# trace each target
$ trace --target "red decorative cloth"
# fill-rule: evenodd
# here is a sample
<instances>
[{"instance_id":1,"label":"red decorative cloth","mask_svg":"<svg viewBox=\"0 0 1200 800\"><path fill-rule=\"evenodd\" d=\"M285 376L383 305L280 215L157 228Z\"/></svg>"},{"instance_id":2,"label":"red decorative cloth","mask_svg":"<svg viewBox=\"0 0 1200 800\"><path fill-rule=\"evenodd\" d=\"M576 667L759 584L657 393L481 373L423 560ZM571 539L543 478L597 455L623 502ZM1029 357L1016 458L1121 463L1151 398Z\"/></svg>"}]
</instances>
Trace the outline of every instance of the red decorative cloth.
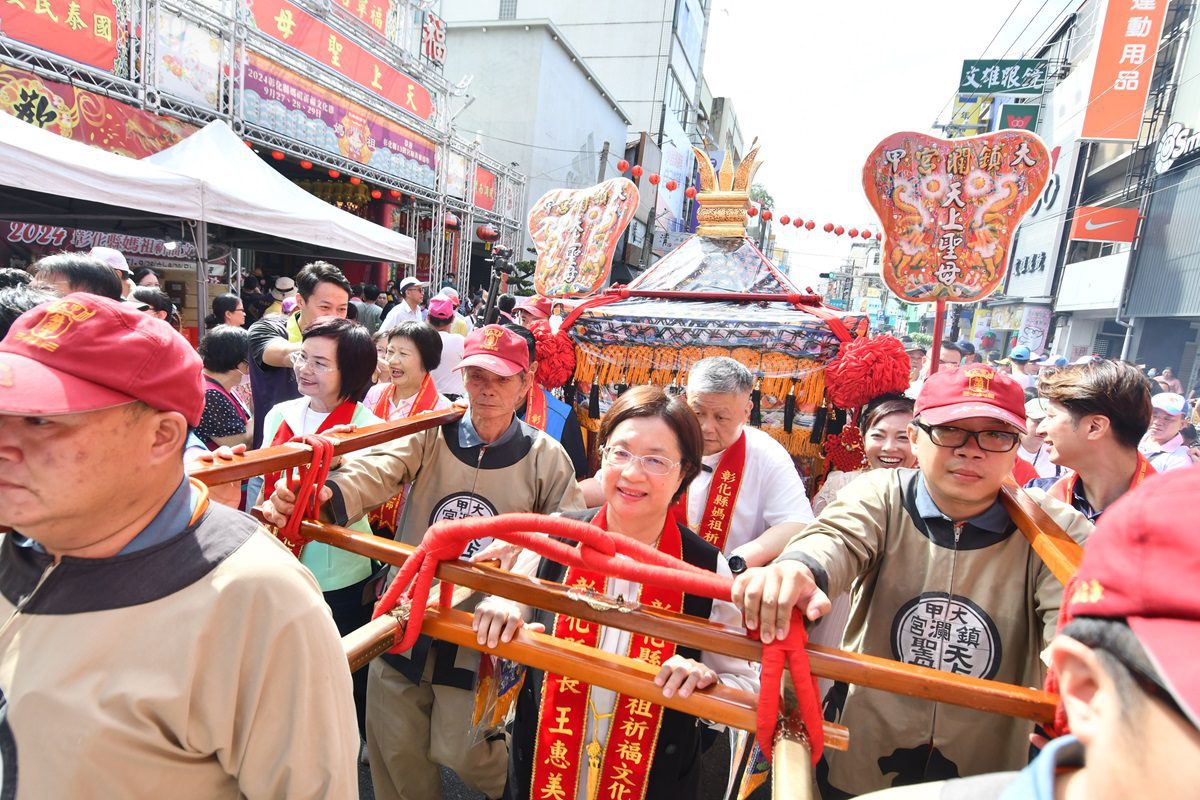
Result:
<instances>
[{"instance_id":1,"label":"red decorative cloth","mask_svg":"<svg viewBox=\"0 0 1200 800\"><path fill-rule=\"evenodd\" d=\"M842 343L838 355L826 366L825 379L827 395L836 407L847 410L859 408L875 398L885 394L899 394L908 389L910 364L902 343L890 334L869 338L865 337Z\"/></svg>"},{"instance_id":2,"label":"red decorative cloth","mask_svg":"<svg viewBox=\"0 0 1200 800\"><path fill-rule=\"evenodd\" d=\"M561 387L574 374L576 363L574 344L562 328L557 333L553 333L547 320L539 320L530 324L529 328L537 340L536 348L537 364L536 378L538 383L549 390Z\"/></svg>"}]
</instances>

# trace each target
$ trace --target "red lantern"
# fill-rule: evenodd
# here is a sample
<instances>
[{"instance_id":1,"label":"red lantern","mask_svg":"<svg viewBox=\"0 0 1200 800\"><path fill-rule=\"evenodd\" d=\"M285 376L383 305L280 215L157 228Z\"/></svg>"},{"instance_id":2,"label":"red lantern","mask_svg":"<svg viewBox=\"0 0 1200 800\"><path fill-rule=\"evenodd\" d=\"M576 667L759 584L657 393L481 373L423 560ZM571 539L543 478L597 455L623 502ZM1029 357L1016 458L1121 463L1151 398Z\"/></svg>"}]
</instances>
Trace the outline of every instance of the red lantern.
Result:
<instances>
[{"instance_id":1,"label":"red lantern","mask_svg":"<svg viewBox=\"0 0 1200 800\"><path fill-rule=\"evenodd\" d=\"M840 226L835 227L834 230L835 235L839 236L844 235L845 231L844 227L839 225Z\"/></svg>"},{"instance_id":2,"label":"red lantern","mask_svg":"<svg viewBox=\"0 0 1200 800\"><path fill-rule=\"evenodd\" d=\"M795 218L792 223L794 227L798 229L804 227L804 220L800 218Z\"/></svg>"},{"instance_id":3,"label":"red lantern","mask_svg":"<svg viewBox=\"0 0 1200 800\"><path fill-rule=\"evenodd\" d=\"M382 198L382 190L375 189L370 192L372 199L378 200Z\"/></svg>"},{"instance_id":4,"label":"red lantern","mask_svg":"<svg viewBox=\"0 0 1200 800\"><path fill-rule=\"evenodd\" d=\"M848 232L851 238L856 238L858 235L858 228L850 228Z\"/></svg>"},{"instance_id":5,"label":"red lantern","mask_svg":"<svg viewBox=\"0 0 1200 800\"><path fill-rule=\"evenodd\" d=\"M631 173L632 177L636 180L640 179L644 171L640 164L632 167Z\"/></svg>"},{"instance_id":6,"label":"red lantern","mask_svg":"<svg viewBox=\"0 0 1200 800\"><path fill-rule=\"evenodd\" d=\"M780 218L780 224L786 226L791 222L789 215L785 215Z\"/></svg>"},{"instance_id":7,"label":"red lantern","mask_svg":"<svg viewBox=\"0 0 1200 800\"><path fill-rule=\"evenodd\" d=\"M861 237L865 240L869 240L872 236L871 232L865 229L861 231Z\"/></svg>"},{"instance_id":8,"label":"red lantern","mask_svg":"<svg viewBox=\"0 0 1200 800\"><path fill-rule=\"evenodd\" d=\"M402 199L402 193L399 191L392 188L389 192L389 196L393 199L398 200Z\"/></svg>"},{"instance_id":9,"label":"red lantern","mask_svg":"<svg viewBox=\"0 0 1200 800\"><path fill-rule=\"evenodd\" d=\"M244 144L249 148L253 149L254 145L251 141L244 141Z\"/></svg>"},{"instance_id":10,"label":"red lantern","mask_svg":"<svg viewBox=\"0 0 1200 800\"><path fill-rule=\"evenodd\" d=\"M302 169L308 170L312 169L313 165L311 161L303 160L299 163Z\"/></svg>"},{"instance_id":11,"label":"red lantern","mask_svg":"<svg viewBox=\"0 0 1200 800\"><path fill-rule=\"evenodd\" d=\"M617 168L620 173L624 173L628 170L630 166L630 162L624 159L622 159L617 162Z\"/></svg>"},{"instance_id":12,"label":"red lantern","mask_svg":"<svg viewBox=\"0 0 1200 800\"><path fill-rule=\"evenodd\" d=\"M772 219L773 215L772 211L769 209L764 209L762 212L762 217L764 221L769 221Z\"/></svg>"},{"instance_id":13,"label":"red lantern","mask_svg":"<svg viewBox=\"0 0 1200 800\"><path fill-rule=\"evenodd\" d=\"M675 191L678 187L678 183L674 180L668 180L665 185L666 189L671 192Z\"/></svg>"},{"instance_id":14,"label":"red lantern","mask_svg":"<svg viewBox=\"0 0 1200 800\"><path fill-rule=\"evenodd\" d=\"M331 168L328 172L329 178L336 179L340 177L340 172Z\"/></svg>"},{"instance_id":15,"label":"red lantern","mask_svg":"<svg viewBox=\"0 0 1200 800\"><path fill-rule=\"evenodd\" d=\"M875 238L876 240L881 241L883 237L881 232L875 234Z\"/></svg>"},{"instance_id":16,"label":"red lantern","mask_svg":"<svg viewBox=\"0 0 1200 800\"><path fill-rule=\"evenodd\" d=\"M748 216L752 218L757 216L759 212L756 207L751 206L747 212Z\"/></svg>"},{"instance_id":17,"label":"red lantern","mask_svg":"<svg viewBox=\"0 0 1200 800\"><path fill-rule=\"evenodd\" d=\"M805 229L810 231L815 228L815 221L809 220L804 225Z\"/></svg>"},{"instance_id":18,"label":"red lantern","mask_svg":"<svg viewBox=\"0 0 1200 800\"><path fill-rule=\"evenodd\" d=\"M826 223L823 227L824 232L831 232L835 229L832 223Z\"/></svg>"},{"instance_id":19,"label":"red lantern","mask_svg":"<svg viewBox=\"0 0 1200 800\"><path fill-rule=\"evenodd\" d=\"M498 240L500 235L498 231L490 223L486 223L477 227L476 234L481 241L488 242L494 242Z\"/></svg>"},{"instance_id":20,"label":"red lantern","mask_svg":"<svg viewBox=\"0 0 1200 800\"><path fill-rule=\"evenodd\" d=\"M277 151L272 151L271 156L274 160L280 161L284 160L285 156L283 152L275 150Z\"/></svg>"},{"instance_id":21,"label":"red lantern","mask_svg":"<svg viewBox=\"0 0 1200 800\"><path fill-rule=\"evenodd\" d=\"M660 175L656 173L651 173L648 177L649 183L653 185L658 185L661 179Z\"/></svg>"},{"instance_id":22,"label":"red lantern","mask_svg":"<svg viewBox=\"0 0 1200 800\"><path fill-rule=\"evenodd\" d=\"M451 212L447 212L445 216L444 224L447 229L457 229L459 225L459 220L457 216Z\"/></svg>"},{"instance_id":23,"label":"red lantern","mask_svg":"<svg viewBox=\"0 0 1200 800\"><path fill-rule=\"evenodd\" d=\"M688 187L684 193L687 198L691 199L696 197L697 191L694 187Z\"/></svg>"},{"instance_id":24,"label":"red lantern","mask_svg":"<svg viewBox=\"0 0 1200 800\"><path fill-rule=\"evenodd\" d=\"M352 176L349 180L351 184L356 185L360 185L362 181L360 178Z\"/></svg>"}]
</instances>

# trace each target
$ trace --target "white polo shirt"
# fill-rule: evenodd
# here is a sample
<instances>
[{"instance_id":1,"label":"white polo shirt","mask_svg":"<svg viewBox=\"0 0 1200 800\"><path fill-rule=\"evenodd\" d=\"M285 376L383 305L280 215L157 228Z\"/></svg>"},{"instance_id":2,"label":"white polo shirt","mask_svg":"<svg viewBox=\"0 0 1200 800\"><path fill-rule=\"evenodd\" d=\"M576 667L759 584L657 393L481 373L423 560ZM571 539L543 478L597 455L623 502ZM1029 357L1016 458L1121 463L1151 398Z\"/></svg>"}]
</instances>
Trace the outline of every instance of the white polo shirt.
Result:
<instances>
[{"instance_id":1,"label":"white polo shirt","mask_svg":"<svg viewBox=\"0 0 1200 800\"><path fill-rule=\"evenodd\" d=\"M768 528L784 522L807 522L813 519L813 513L802 481L789 454L784 447L767 434L747 424L743 429L746 436L746 458L740 489L734 507L731 526L724 548L725 555L731 553L738 547L757 538ZM688 527L697 531L704 512L714 470L723 452L702 458L703 468L688 489Z\"/></svg>"},{"instance_id":2,"label":"white polo shirt","mask_svg":"<svg viewBox=\"0 0 1200 800\"><path fill-rule=\"evenodd\" d=\"M419 305L414 309L410 309L406 301L401 301L390 311L379 329L380 332L384 332L389 331L395 328L401 323L406 321L425 322L425 310Z\"/></svg>"},{"instance_id":3,"label":"white polo shirt","mask_svg":"<svg viewBox=\"0 0 1200 800\"><path fill-rule=\"evenodd\" d=\"M1171 470L1193 466L1183 440L1182 435L1178 434L1166 443L1160 445L1147 433L1139 446L1139 450L1159 473Z\"/></svg>"}]
</instances>

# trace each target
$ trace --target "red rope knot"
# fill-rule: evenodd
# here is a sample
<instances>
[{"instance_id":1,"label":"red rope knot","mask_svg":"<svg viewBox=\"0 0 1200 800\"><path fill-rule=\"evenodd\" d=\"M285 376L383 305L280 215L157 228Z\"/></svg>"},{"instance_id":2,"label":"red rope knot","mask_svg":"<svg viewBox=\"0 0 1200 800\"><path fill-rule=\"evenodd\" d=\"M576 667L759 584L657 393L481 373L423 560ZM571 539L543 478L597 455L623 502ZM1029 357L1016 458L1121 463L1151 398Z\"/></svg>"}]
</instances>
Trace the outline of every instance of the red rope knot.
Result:
<instances>
[{"instance_id":1,"label":"red rope knot","mask_svg":"<svg viewBox=\"0 0 1200 800\"><path fill-rule=\"evenodd\" d=\"M334 457L334 442L318 434L293 437L290 441L306 444L312 448L312 458L310 464L296 468L294 473L289 470L287 479L289 488L296 496L294 508L286 523L277 529L277 535L299 559L304 548L311 540L300 533L300 525L305 518L314 519L319 516L320 503L319 495L326 482Z\"/></svg>"},{"instance_id":2,"label":"red rope knot","mask_svg":"<svg viewBox=\"0 0 1200 800\"><path fill-rule=\"evenodd\" d=\"M824 742L822 717L816 678L812 674L806 650L807 638L802 615L794 608L788 637L763 645L761 688L757 713L757 740L765 756L770 760L779 718L779 708L782 691L782 675L785 664L791 673L798 704L798 714L807 732L814 768L822 755Z\"/></svg>"}]
</instances>

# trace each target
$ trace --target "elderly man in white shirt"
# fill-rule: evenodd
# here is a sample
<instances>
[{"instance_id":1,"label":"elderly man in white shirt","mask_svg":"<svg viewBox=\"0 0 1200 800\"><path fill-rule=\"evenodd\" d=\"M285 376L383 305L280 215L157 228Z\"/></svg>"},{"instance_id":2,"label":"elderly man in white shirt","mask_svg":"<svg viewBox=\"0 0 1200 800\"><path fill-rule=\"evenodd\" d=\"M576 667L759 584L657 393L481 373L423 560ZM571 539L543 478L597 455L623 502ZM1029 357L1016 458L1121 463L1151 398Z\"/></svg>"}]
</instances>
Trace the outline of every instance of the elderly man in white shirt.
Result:
<instances>
[{"instance_id":1,"label":"elderly man in white shirt","mask_svg":"<svg viewBox=\"0 0 1200 800\"><path fill-rule=\"evenodd\" d=\"M397 288L401 300L387 315L379 329L380 333L389 331L397 327L401 323L407 321L424 322L426 311L420 306L424 296L423 289L429 284L411 276L403 279Z\"/></svg>"},{"instance_id":2,"label":"elderly man in white shirt","mask_svg":"<svg viewBox=\"0 0 1200 800\"><path fill-rule=\"evenodd\" d=\"M1188 404L1184 397L1178 393L1164 392L1153 396L1150 401L1153 409L1151 424L1139 447L1140 451L1158 472L1164 472L1175 469L1192 466L1187 447L1180 432L1186 423L1188 414Z\"/></svg>"}]
</instances>

